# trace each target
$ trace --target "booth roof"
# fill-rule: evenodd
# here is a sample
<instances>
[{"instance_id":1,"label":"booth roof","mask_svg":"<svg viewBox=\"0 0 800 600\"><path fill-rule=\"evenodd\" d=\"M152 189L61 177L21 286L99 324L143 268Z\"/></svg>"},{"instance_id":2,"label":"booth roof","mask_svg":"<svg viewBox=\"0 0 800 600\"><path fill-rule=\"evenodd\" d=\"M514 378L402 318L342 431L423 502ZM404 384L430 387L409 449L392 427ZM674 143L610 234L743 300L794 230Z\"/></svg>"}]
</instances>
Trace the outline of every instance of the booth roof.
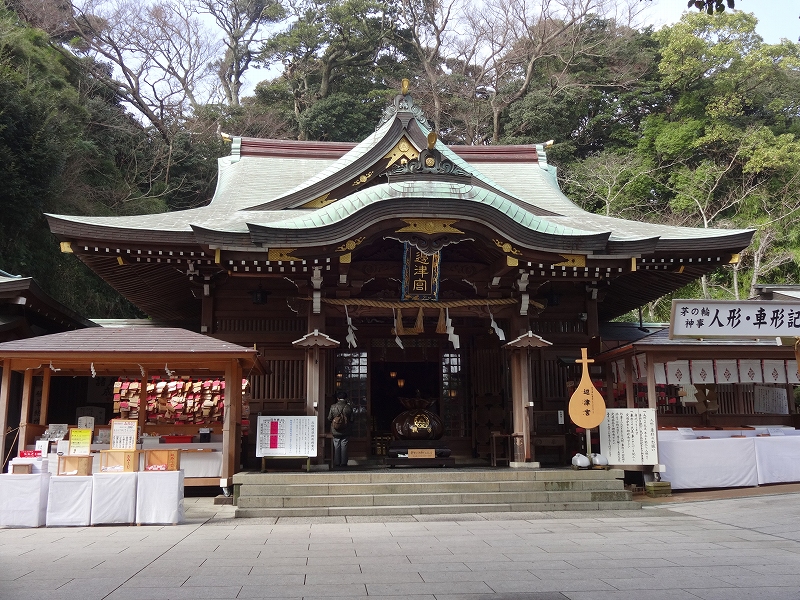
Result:
<instances>
[{"instance_id":1,"label":"booth roof","mask_svg":"<svg viewBox=\"0 0 800 600\"><path fill-rule=\"evenodd\" d=\"M745 358L794 358L794 351L792 345L781 345L774 337L757 339L753 338L722 338L706 339L684 338L669 339L669 329L665 328L623 345L603 352L593 357L598 362L603 363L616 360L635 353L654 352L674 356L668 360L674 360L686 358L707 359L728 357Z\"/></svg>"},{"instance_id":2,"label":"booth roof","mask_svg":"<svg viewBox=\"0 0 800 600\"><path fill-rule=\"evenodd\" d=\"M179 328L141 327L129 327L115 328L94 327L80 330L0 343L0 358L20 353L107 353L200 354L253 355L257 353L255 349L241 346Z\"/></svg>"}]
</instances>

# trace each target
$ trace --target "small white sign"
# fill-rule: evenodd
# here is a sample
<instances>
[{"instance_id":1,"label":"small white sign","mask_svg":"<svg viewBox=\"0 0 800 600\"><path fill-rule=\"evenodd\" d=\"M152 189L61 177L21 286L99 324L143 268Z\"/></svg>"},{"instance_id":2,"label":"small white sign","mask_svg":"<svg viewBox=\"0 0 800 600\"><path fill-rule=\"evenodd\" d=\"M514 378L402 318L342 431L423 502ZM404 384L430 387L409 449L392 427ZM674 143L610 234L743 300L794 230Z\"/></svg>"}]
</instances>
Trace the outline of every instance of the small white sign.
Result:
<instances>
[{"instance_id":1,"label":"small white sign","mask_svg":"<svg viewBox=\"0 0 800 600\"><path fill-rule=\"evenodd\" d=\"M695 436L695 434L692 428L690 427L680 427L679 426L678 431L681 435L687 436Z\"/></svg>"},{"instance_id":2,"label":"small white sign","mask_svg":"<svg viewBox=\"0 0 800 600\"><path fill-rule=\"evenodd\" d=\"M601 453L607 457L610 465L658 465L656 409L607 409L605 419L599 426Z\"/></svg>"},{"instance_id":3,"label":"small white sign","mask_svg":"<svg viewBox=\"0 0 800 600\"><path fill-rule=\"evenodd\" d=\"M767 428L767 430L770 436L784 436L785 434L782 428Z\"/></svg>"},{"instance_id":4,"label":"small white sign","mask_svg":"<svg viewBox=\"0 0 800 600\"><path fill-rule=\"evenodd\" d=\"M559 410L558 413L558 423L559 425L563 425L564 424L565 414L563 410Z\"/></svg>"},{"instance_id":5,"label":"small white sign","mask_svg":"<svg viewBox=\"0 0 800 600\"><path fill-rule=\"evenodd\" d=\"M77 427L80 429L87 429L94 430L95 422L95 418L91 416L81 416L83 417L78 417L77 422Z\"/></svg>"},{"instance_id":6,"label":"small white sign","mask_svg":"<svg viewBox=\"0 0 800 600\"><path fill-rule=\"evenodd\" d=\"M138 437L138 422L134 420L115 419L111 421L110 448L113 450L135 450Z\"/></svg>"},{"instance_id":7,"label":"small white sign","mask_svg":"<svg viewBox=\"0 0 800 600\"><path fill-rule=\"evenodd\" d=\"M311 457L317 455L317 417L311 416L258 416L256 451L256 457L282 456L301 457Z\"/></svg>"},{"instance_id":8,"label":"small white sign","mask_svg":"<svg viewBox=\"0 0 800 600\"><path fill-rule=\"evenodd\" d=\"M37 440L35 443L35 450L40 451L42 458L46 458L49 452L49 448L50 442L49 440Z\"/></svg>"}]
</instances>

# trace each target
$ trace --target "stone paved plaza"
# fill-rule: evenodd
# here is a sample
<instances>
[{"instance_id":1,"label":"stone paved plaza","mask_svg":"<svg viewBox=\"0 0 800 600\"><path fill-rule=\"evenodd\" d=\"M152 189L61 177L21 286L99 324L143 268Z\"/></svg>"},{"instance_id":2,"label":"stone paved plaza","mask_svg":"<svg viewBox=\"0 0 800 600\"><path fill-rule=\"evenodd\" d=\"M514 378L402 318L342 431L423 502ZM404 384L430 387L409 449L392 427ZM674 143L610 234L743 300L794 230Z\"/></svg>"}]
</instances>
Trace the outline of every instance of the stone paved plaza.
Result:
<instances>
[{"instance_id":1,"label":"stone paved plaza","mask_svg":"<svg viewBox=\"0 0 800 600\"><path fill-rule=\"evenodd\" d=\"M343 518L231 519L232 507L213 506L210 499L187 499L187 524L171 527L136 526L22 530L0 529L0 599L159 600L257 598L386 598L424 600L572 600L697 599L715 600L800 598L800 493L785 493L729 499L646 505L641 511L574 513L509 513L387 518Z\"/></svg>"}]
</instances>

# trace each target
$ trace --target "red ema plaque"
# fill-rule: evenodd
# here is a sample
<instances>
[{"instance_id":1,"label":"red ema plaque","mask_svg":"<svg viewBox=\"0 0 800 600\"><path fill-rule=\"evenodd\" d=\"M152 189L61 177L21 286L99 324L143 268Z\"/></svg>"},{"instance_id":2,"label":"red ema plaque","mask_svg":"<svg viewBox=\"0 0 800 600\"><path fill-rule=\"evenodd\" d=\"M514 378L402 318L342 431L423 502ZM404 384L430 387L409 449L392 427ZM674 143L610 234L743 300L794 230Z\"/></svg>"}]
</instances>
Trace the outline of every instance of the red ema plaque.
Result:
<instances>
[{"instance_id":1,"label":"red ema plaque","mask_svg":"<svg viewBox=\"0 0 800 600\"><path fill-rule=\"evenodd\" d=\"M22 450L18 453L20 458L38 458L42 456L41 450Z\"/></svg>"}]
</instances>

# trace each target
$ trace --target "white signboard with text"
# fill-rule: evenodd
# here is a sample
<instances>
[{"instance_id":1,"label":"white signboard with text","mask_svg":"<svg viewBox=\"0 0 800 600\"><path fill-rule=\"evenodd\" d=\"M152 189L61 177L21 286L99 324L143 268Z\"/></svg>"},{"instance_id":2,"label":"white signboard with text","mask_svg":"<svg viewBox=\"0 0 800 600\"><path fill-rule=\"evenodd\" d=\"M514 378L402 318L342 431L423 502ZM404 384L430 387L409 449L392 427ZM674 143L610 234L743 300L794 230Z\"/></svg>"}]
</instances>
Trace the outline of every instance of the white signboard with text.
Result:
<instances>
[{"instance_id":1,"label":"white signboard with text","mask_svg":"<svg viewBox=\"0 0 800 600\"><path fill-rule=\"evenodd\" d=\"M788 415L789 411L788 398L786 389L781 387L765 386L754 385L754 413L779 414Z\"/></svg>"},{"instance_id":2,"label":"white signboard with text","mask_svg":"<svg viewBox=\"0 0 800 600\"><path fill-rule=\"evenodd\" d=\"M601 453L607 458L610 465L658 465L657 443L656 409L607 409L605 419L599 426Z\"/></svg>"},{"instance_id":3,"label":"white signboard with text","mask_svg":"<svg viewBox=\"0 0 800 600\"><path fill-rule=\"evenodd\" d=\"M672 308L669 337L716 338L722 337L733 338L767 338L800 336L800 303L777 302L702 300L687 300L677 299L672 301Z\"/></svg>"},{"instance_id":4,"label":"white signboard with text","mask_svg":"<svg viewBox=\"0 0 800 600\"><path fill-rule=\"evenodd\" d=\"M317 416L259 416L257 428L256 457L283 457L312 457L317 455Z\"/></svg>"},{"instance_id":5,"label":"white signboard with text","mask_svg":"<svg viewBox=\"0 0 800 600\"><path fill-rule=\"evenodd\" d=\"M111 422L110 445L110 449L115 450L135 450L137 445L138 435L138 422L135 420L113 419Z\"/></svg>"}]
</instances>

